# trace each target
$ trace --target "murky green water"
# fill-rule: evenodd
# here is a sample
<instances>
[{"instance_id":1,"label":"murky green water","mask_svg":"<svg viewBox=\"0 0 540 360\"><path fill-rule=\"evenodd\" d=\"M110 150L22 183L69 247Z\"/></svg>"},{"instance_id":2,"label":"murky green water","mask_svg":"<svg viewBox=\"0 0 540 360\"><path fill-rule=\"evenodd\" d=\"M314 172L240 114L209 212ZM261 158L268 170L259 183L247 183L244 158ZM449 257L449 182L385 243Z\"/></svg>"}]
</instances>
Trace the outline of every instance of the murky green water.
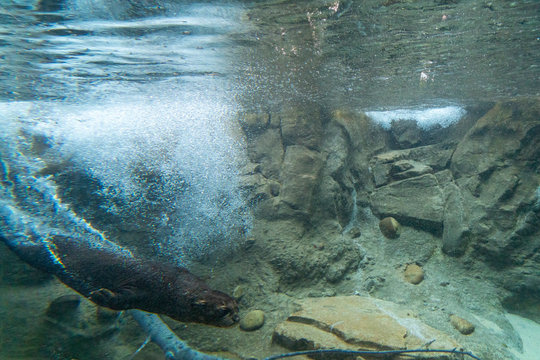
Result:
<instances>
[{"instance_id":1,"label":"murky green water","mask_svg":"<svg viewBox=\"0 0 540 360\"><path fill-rule=\"evenodd\" d=\"M298 307L301 299L362 294L409 305L431 325L448 332L455 331L446 320L448 313L466 309L477 326L475 336L452 335L481 354L519 354L520 339L503 315L507 308L538 321L535 285L538 277L537 238L538 139L540 133L534 119L540 72L540 3L536 1L394 0L334 1L30 0L0 1L0 236L11 246L33 245L56 234L83 239L92 244L118 244L164 262L186 266L219 290L236 294L242 318L250 309L264 309L267 321L261 331L245 332L169 321L175 332L196 348L231 358L261 357L288 351L272 339L274 328ZM161 358L163 352L152 344L135 354L145 335L128 315L99 314L91 302L83 300L77 313L59 320L46 314L52 300L75 292L20 262L2 245L2 293L0 297L0 358L25 359ZM436 185L410 198L412 203L434 189L442 216L396 216L389 208L411 194L375 202L380 187L411 178ZM379 235L378 221L384 215L394 215L406 225L400 243L391 243ZM427 273L424 287L408 288L393 273L411 263L422 264ZM470 226L462 232L465 246L443 247L450 212L455 211L452 226ZM479 120L486 116L504 124L494 130ZM454 204L472 204L465 211L447 210ZM471 128L481 140L466 135ZM504 104L487 113L498 100ZM474 336L487 339L483 346ZM511 118L519 125L505 124Z\"/></svg>"}]
</instances>

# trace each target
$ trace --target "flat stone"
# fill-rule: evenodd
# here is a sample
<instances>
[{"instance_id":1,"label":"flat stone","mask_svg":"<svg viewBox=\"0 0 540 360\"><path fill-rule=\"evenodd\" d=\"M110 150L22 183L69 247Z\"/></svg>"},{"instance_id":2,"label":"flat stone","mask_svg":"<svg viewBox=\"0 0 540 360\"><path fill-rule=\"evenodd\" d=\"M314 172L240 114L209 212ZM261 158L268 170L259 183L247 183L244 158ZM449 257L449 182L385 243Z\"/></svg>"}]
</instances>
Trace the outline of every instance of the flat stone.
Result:
<instances>
[{"instance_id":1,"label":"flat stone","mask_svg":"<svg viewBox=\"0 0 540 360\"><path fill-rule=\"evenodd\" d=\"M442 145L428 145L415 148L402 150L395 150L376 155L370 160L370 164L374 181L377 187L390 183L397 180L403 179L443 170L447 165L452 155L452 149Z\"/></svg>"},{"instance_id":2,"label":"flat stone","mask_svg":"<svg viewBox=\"0 0 540 360\"><path fill-rule=\"evenodd\" d=\"M397 219L401 223L405 225L415 226L435 233L441 233L443 225L444 197L436 177L432 174L426 174L421 176L395 182L379 188L372 193L371 198L371 206L374 213L381 217L391 216Z\"/></svg>"},{"instance_id":3,"label":"flat stone","mask_svg":"<svg viewBox=\"0 0 540 360\"><path fill-rule=\"evenodd\" d=\"M348 343L332 333L318 328L309 324L305 324L300 322L283 322L277 326L274 332L273 340L288 349L298 351L309 349L319 349L330 348L355 350L356 346Z\"/></svg>"},{"instance_id":4,"label":"flat stone","mask_svg":"<svg viewBox=\"0 0 540 360\"><path fill-rule=\"evenodd\" d=\"M433 169L428 166L413 160L400 160L394 163L393 163L390 169L390 175L393 180L400 180L423 175L428 173L432 173Z\"/></svg>"},{"instance_id":5,"label":"flat stone","mask_svg":"<svg viewBox=\"0 0 540 360\"><path fill-rule=\"evenodd\" d=\"M289 316L287 320L277 326L274 333L274 340L281 345L292 350L302 350L331 348L377 350L420 348L430 341L434 340L428 347L433 348L451 349L462 347L448 335L430 327L414 316L413 312L397 304L373 298L354 296L338 296L336 297L314 298L305 299L301 303L301 310ZM431 358L436 359L443 358L443 355L430 354Z\"/></svg>"}]
</instances>

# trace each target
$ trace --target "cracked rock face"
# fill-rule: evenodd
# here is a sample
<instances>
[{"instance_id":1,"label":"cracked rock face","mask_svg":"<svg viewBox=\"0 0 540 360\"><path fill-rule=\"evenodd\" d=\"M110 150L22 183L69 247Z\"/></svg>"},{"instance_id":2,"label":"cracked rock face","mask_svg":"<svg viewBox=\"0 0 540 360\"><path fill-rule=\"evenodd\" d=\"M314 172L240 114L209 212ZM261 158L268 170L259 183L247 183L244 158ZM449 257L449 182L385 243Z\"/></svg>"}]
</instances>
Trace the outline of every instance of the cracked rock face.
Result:
<instances>
[{"instance_id":1,"label":"cracked rock face","mask_svg":"<svg viewBox=\"0 0 540 360\"><path fill-rule=\"evenodd\" d=\"M402 142L399 149L394 148L396 129L387 131L370 120L365 114L342 110L326 113L313 104L309 107L288 108L279 113L246 115L239 120L248 142L249 170L245 173L244 184L256 205L256 218L272 221L295 220L317 233L326 232L329 224L339 232L347 226L356 207L358 213L373 212L378 218L393 217L406 228L414 228L440 238L439 245L445 255L457 257L470 256L477 261L483 261L504 271L503 276L496 276L495 280L516 295L538 294L539 278L535 270L540 262L537 252L540 211L537 192L540 182L539 168L540 150L540 102L535 98L504 101L476 113L447 129L445 137L434 137L426 131L426 141ZM304 268L303 264L293 264L292 268Z\"/></svg>"}]
</instances>

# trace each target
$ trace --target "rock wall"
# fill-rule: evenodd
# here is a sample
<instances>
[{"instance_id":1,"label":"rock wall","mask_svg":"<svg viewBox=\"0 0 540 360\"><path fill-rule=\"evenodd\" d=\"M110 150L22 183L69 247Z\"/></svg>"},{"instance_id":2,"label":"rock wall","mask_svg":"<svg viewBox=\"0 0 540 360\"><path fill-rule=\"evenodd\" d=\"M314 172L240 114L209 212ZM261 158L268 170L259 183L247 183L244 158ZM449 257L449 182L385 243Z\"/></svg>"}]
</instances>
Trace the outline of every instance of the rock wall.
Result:
<instances>
[{"instance_id":1,"label":"rock wall","mask_svg":"<svg viewBox=\"0 0 540 360\"><path fill-rule=\"evenodd\" d=\"M279 113L261 114L243 114L240 119L241 126L248 141L248 155L250 162L244 170L244 183L250 194L252 202L257 204L257 218L273 220L294 218L308 224L314 225L329 219L334 220L343 228L350 220L350 215L354 205L351 199L351 192L358 187L369 189L372 183L366 172L369 157L387 146L388 136L364 115L351 112L337 111L331 114L326 114L314 103L302 107L286 109Z\"/></svg>"},{"instance_id":2,"label":"rock wall","mask_svg":"<svg viewBox=\"0 0 540 360\"><path fill-rule=\"evenodd\" d=\"M444 253L451 256L464 256L483 260L496 270L504 270L493 276L496 281L514 293L533 295L540 292L540 256L539 213L540 105L538 99L520 99L498 103L477 120L463 136L449 136L445 142L412 148L395 150L376 155L371 160L373 178L376 189L371 194L371 209L379 216L393 216L404 224L433 232L441 237L441 245Z\"/></svg>"},{"instance_id":3,"label":"rock wall","mask_svg":"<svg viewBox=\"0 0 540 360\"><path fill-rule=\"evenodd\" d=\"M485 111L485 105L473 109L459 122L447 128L422 129L409 121L395 121L389 129L383 129L362 113L341 110L326 113L315 104L286 109L279 113L242 115L240 120L248 145L249 164L244 172L245 185L256 204L256 218L270 222L295 220L307 230L325 228L327 232L342 233L349 223L355 206L352 194L356 193L356 207L373 212L379 218L392 216L405 226L431 233L440 239L440 247L446 256L463 257L462 261L481 259L495 270L505 270L493 279L515 294L538 294L540 290L540 229L540 103L538 99L517 99L498 103Z\"/></svg>"},{"instance_id":4,"label":"rock wall","mask_svg":"<svg viewBox=\"0 0 540 360\"><path fill-rule=\"evenodd\" d=\"M256 238L262 238L263 253L268 257L284 283L291 283L300 279L325 280L331 282L339 281L348 273L357 268L362 256L358 246L350 238L340 235L351 219L355 205L351 194L358 189L365 189L362 204L367 205L367 190L372 187L367 170L369 157L375 152L386 147L387 135L364 115L351 112L337 111L331 114L325 113L317 104L308 104L295 108L289 108L277 113L257 114L243 114L239 120L248 144L247 151L250 162L245 168L243 174L244 185L255 208L255 216L259 226L255 226Z\"/></svg>"},{"instance_id":5,"label":"rock wall","mask_svg":"<svg viewBox=\"0 0 540 360\"><path fill-rule=\"evenodd\" d=\"M486 115L479 119L458 145L452 157L450 166L461 203L464 208L463 224L466 230L462 233L466 236L443 239L445 248L451 252L458 251L464 247L467 239L475 254L488 261L495 269L504 269L503 275L500 279L505 287L514 292L540 294L540 212L540 103L537 98L504 102L496 104Z\"/></svg>"}]
</instances>

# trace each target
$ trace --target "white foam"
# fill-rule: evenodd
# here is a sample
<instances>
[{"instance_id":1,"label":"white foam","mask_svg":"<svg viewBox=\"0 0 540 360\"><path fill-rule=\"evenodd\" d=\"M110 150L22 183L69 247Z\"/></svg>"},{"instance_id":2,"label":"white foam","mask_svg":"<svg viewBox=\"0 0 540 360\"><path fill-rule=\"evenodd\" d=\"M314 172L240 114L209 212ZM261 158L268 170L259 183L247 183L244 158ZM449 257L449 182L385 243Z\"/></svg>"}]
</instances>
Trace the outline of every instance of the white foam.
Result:
<instances>
[{"instance_id":1,"label":"white foam","mask_svg":"<svg viewBox=\"0 0 540 360\"><path fill-rule=\"evenodd\" d=\"M521 338L523 345L523 349L511 349L511 351L519 360L534 360L538 359L538 354L540 354L540 342L537 340L540 339L540 325L534 321L514 314L507 314L505 315Z\"/></svg>"},{"instance_id":2,"label":"white foam","mask_svg":"<svg viewBox=\"0 0 540 360\"><path fill-rule=\"evenodd\" d=\"M444 107L419 109L398 109L386 111L369 111L365 113L373 120L385 128L390 128L392 121L401 120L415 120L422 129L429 129L437 125L444 127L448 127L456 122L464 116L466 112L464 108L457 106L448 106Z\"/></svg>"}]
</instances>

